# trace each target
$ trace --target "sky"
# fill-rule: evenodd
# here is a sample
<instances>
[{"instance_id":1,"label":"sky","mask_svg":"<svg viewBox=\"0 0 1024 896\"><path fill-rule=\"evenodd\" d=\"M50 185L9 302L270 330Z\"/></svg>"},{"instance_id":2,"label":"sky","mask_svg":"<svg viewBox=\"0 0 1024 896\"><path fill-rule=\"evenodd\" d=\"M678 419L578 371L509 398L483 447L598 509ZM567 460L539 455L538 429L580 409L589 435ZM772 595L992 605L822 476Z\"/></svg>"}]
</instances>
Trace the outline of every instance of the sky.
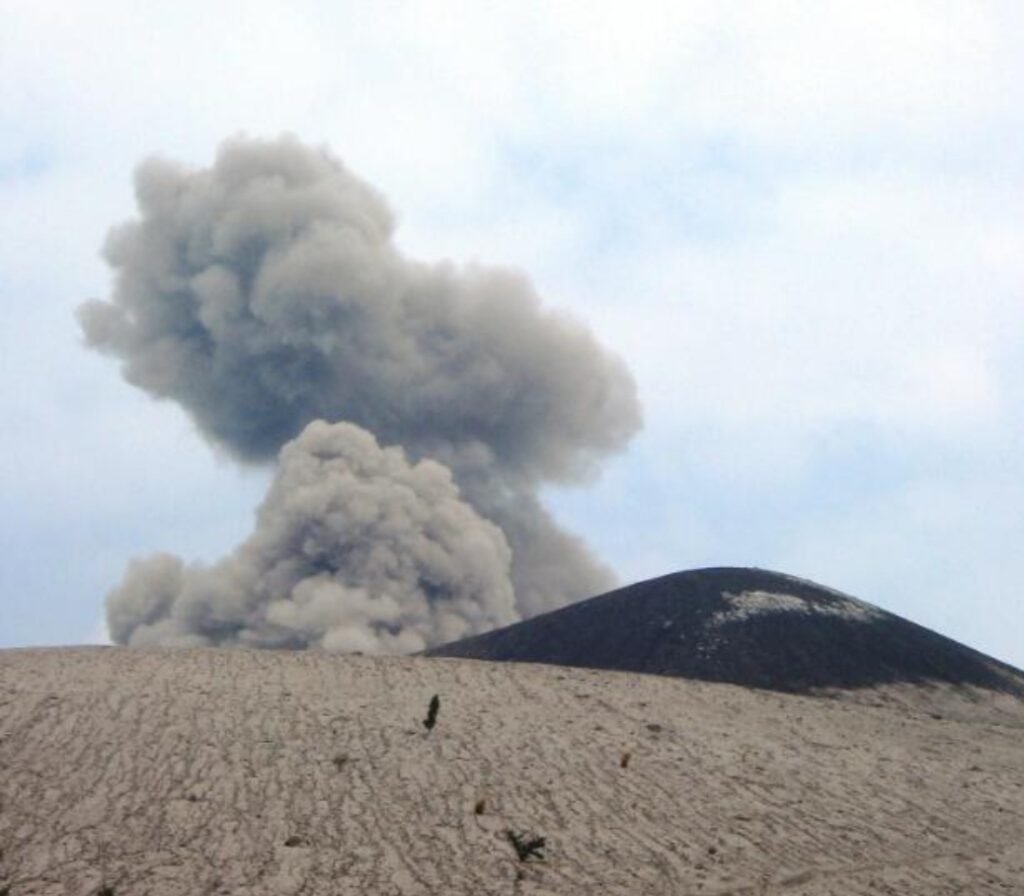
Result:
<instances>
[{"instance_id":1,"label":"sky","mask_svg":"<svg viewBox=\"0 0 1024 896\"><path fill-rule=\"evenodd\" d=\"M166 549L192 560L215 561L246 536L272 472L241 467L203 439L178 405L155 401L122 381L115 362L85 348L74 311L84 300L110 296L112 274L99 253L109 228L135 215L131 174L152 153L207 167L225 137L293 135L330 150L383 194L398 217L397 243L412 258L507 265L526 272L546 304L582 319L633 370L643 407L644 429L590 483L545 491L547 506L627 582L688 568L723 565L776 568L850 593L1024 667L1022 448L1024 433L1024 8L1010 2L377 3L64 3L6 0L0 42L0 405L5 423L0 457L0 647L104 641L103 602L133 556Z\"/></svg>"}]
</instances>

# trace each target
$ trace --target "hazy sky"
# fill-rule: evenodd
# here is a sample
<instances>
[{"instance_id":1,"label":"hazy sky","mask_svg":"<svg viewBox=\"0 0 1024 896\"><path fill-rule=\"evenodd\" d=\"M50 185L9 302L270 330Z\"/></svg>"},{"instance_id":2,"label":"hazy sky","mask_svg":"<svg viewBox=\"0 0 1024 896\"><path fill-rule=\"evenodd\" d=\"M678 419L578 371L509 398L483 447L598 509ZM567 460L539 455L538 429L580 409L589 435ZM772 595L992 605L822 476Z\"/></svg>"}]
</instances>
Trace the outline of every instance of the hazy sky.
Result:
<instances>
[{"instance_id":1,"label":"hazy sky","mask_svg":"<svg viewBox=\"0 0 1024 896\"><path fill-rule=\"evenodd\" d=\"M110 296L110 273L98 253L109 227L133 215L132 171L153 152L205 167L227 136L292 134L325 145L386 196L399 217L398 244L411 257L506 264L525 270L548 305L569 309L627 361L638 382L646 427L588 487L548 493L548 504L569 528L581 532L624 582L705 565L756 565L809 576L1024 666L1024 572L1017 553L1024 538L1024 61L1024 7L1012 2L498 3L56 3L6 0L0 39L0 399L5 423L0 451L0 647L102 639L102 602L132 556L166 548L192 559L215 560L244 538L271 475L265 468L246 472L208 447L177 405L156 403L122 381L113 362L83 348L73 309L86 299Z\"/></svg>"}]
</instances>

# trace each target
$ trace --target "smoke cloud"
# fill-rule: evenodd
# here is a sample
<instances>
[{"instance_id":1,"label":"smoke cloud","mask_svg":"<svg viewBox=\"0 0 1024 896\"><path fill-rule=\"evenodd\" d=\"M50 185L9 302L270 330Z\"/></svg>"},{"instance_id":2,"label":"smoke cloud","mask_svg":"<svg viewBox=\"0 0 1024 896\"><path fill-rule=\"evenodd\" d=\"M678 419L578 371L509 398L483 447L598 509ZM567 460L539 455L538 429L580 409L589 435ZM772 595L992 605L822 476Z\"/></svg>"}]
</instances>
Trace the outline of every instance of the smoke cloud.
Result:
<instances>
[{"instance_id":1,"label":"smoke cloud","mask_svg":"<svg viewBox=\"0 0 1024 896\"><path fill-rule=\"evenodd\" d=\"M518 619L509 572L511 553L502 531L462 501L448 469L430 459L411 465L399 448L380 448L371 434L351 424L315 421L282 450L276 476L258 512L255 533L226 558L213 566L186 568L178 558L163 554L132 563L123 582L108 598L109 626L116 642L132 644L233 644L275 647L319 646L332 651L406 652L488 630Z\"/></svg>"},{"instance_id":2,"label":"smoke cloud","mask_svg":"<svg viewBox=\"0 0 1024 896\"><path fill-rule=\"evenodd\" d=\"M327 152L286 137L270 141L236 138L223 144L211 169L194 170L157 158L139 165L135 180L139 217L111 231L103 253L116 274L111 300L86 302L78 311L88 345L121 359L124 379L158 398L178 401L209 440L244 462L272 462L289 440L253 537L212 569L191 569L166 556L135 563L107 605L115 641L316 644L335 649L401 649L541 612L610 586L611 574L575 536L558 527L537 496L544 483L584 482L608 454L622 449L641 424L634 383L622 362L599 345L585 325L545 308L522 274L499 268L424 263L405 257L393 243L395 220L384 199ZM295 467L331 475L330 465L298 460L316 439L336 445L328 454L362 485L334 492L324 520L284 525ZM358 520L364 503L401 515L403 536L388 549L412 552L392 570L364 564L382 533L341 520ZM448 529L390 498L424 477L439 480L448 475ZM425 545L434 541L456 574L467 576L465 589L427 564ZM343 544L312 559L302 553L309 530ZM483 554L476 568L453 542L460 537ZM499 545L512 553L502 577ZM327 431L315 420L356 425ZM369 447L373 437L403 452ZM391 460L368 463L375 451Z\"/></svg>"}]
</instances>

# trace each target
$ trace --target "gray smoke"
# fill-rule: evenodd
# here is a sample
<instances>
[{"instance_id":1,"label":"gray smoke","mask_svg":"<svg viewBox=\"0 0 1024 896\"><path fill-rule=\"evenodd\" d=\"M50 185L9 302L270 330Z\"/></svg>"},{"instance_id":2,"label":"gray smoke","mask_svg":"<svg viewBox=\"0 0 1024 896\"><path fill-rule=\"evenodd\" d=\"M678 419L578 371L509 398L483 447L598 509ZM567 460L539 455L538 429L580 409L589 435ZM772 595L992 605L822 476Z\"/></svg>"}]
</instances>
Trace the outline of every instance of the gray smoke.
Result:
<instances>
[{"instance_id":1,"label":"gray smoke","mask_svg":"<svg viewBox=\"0 0 1024 896\"><path fill-rule=\"evenodd\" d=\"M541 485L585 480L608 453L621 449L640 426L634 382L622 363L603 349L582 324L544 308L524 276L504 269L420 263L403 256L393 243L394 219L383 198L327 153L286 137L271 142L236 138L222 145L212 169L193 170L162 160L148 160L135 173L139 217L111 231L104 254L116 273L111 300L87 302L78 311L88 344L122 360L125 379L156 397L173 399L188 411L207 438L246 462L268 462L313 420L348 421L373 433L385 445L400 445L413 463L428 457L450 469L465 501L481 516L500 527L512 551L511 572L517 611L527 616L600 591L611 583L611 575L578 538L560 529L537 498ZM140 623L162 632L157 614L169 612L166 603L136 595ZM122 637L132 601L121 591L115 637ZM163 582L175 579L166 560L153 567Z\"/></svg>"},{"instance_id":2,"label":"gray smoke","mask_svg":"<svg viewBox=\"0 0 1024 896\"><path fill-rule=\"evenodd\" d=\"M518 620L509 573L511 552L501 531L462 501L448 469L428 459L411 466L399 448L380 448L372 435L352 424L315 421L283 448L274 481L258 512L255 532L229 556L211 567L185 567L179 559L163 553L131 564L123 582L107 599L111 635L120 643L189 645L222 644L275 647L318 646L332 651L407 652L488 630Z\"/></svg>"}]
</instances>

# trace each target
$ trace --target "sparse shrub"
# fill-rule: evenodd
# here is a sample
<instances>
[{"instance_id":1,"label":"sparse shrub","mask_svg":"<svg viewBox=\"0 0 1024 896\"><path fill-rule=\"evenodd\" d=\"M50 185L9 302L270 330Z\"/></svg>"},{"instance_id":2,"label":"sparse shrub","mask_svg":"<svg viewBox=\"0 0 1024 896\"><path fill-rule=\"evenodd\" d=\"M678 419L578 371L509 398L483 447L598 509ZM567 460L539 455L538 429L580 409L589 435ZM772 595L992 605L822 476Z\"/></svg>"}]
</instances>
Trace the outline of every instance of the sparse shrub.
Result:
<instances>
[{"instance_id":1,"label":"sparse shrub","mask_svg":"<svg viewBox=\"0 0 1024 896\"><path fill-rule=\"evenodd\" d=\"M513 831L507 830L505 834L512 844L520 861L524 862L532 858L543 859L544 857L541 851L545 846L546 842L544 837L532 837L527 834L516 835Z\"/></svg>"},{"instance_id":2,"label":"sparse shrub","mask_svg":"<svg viewBox=\"0 0 1024 896\"><path fill-rule=\"evenodd\" d=\"M620 768L625 769L629 766L632 756L632 750L626 750L621 754L620 761Z\"/></svg>"},{"instance_id":3,"label":"sparse shrub","mask_svg":"<svg viewBox=\"0 0 1024 896\"><path fill-rule=\"evenodd\" d=\"M474 814L478 816L484 814L486 807L486 797L480 797L476 802L474 806Z\"/></svg>"},{"instance_id":4,"label":"sparse shrub","mask_svg":"<svg viewBox=\"0 0 1024 896\"><path fill-rule=\"evenodd\" d=\"M440 704L439 696L435 694L432 698L429 705L427 715L423 723L429 733L435 726L439 710Z\"/></svg>"},{"instance_id":5,"label":"sparse shrub","mask_svg":"<svg viewBox=\"0 0 1024 896\"><path fill-rule=\"evenodd\" d=\"M337 771L340 771L344 768L348 761L348 757L343 755L337 755L332 759L332 763Z\"/></svg>"},{"instance_id":6,"label":"sparse shrub","mask_svg":"<svg viewBox=\"0 0 1024 896\"><path fill-rule=\"evenodd\" d=\"M109 885L103 885L97 892L96 896L115 896L115 892L113 887Z\"/></svg>"}]
</instances>

